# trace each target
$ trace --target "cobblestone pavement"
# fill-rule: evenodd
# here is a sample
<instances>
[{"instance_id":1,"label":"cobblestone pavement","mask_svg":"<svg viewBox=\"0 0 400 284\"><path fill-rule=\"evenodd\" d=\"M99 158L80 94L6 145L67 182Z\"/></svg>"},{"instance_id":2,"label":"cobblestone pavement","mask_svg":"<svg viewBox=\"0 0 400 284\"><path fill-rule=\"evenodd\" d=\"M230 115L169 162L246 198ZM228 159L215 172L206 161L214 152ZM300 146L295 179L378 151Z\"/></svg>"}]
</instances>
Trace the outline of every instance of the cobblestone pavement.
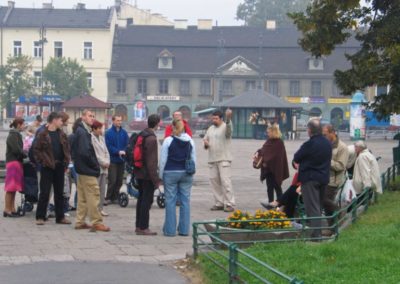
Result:
<instances>
[{"instance_id":1,"label":"cobblestone pavement","mask_svg":"<svg viewBox=\"0 0 400 284\"><path fill-rule=\"evenodd\" d=\"M35 226L34 211L21 218L6 218L0 217L0 265L21 264L27 264L45 261L101 261L159 263L184 258L187 253L191 253L192 237L164 237L161 232L164 216L164 210L159 208L154 202L151 212L151 229L158 232L158 236L136 236L134 232L134 216L136 200L131 199L127 208L122 208L118 205L112 205L104 208L111 215L105 218L105 223L111 227L112 231L107 233L91 233L85 230L74 230L72 225L56 225L54 219L50 219L44 226ZM259 180L259 172L251 167L251 158L256 149L260 148L264 141L258 140L233 140L234 161L232 167L232 180L238 208L252 211L260 207L259 201L266 198L265 184L261 184ZM191 198L192 210L191 215L192 221L195 221L227 217L227 213L208 210L213 204L213 198L208 181L207 153L202 147L201 140L196 137L198 163ZM369 148L378 156L383 157L380 161L381 171L392 164L392 147L396 146L396 141L368 141ZM285 141L289 161L294 153L305 140ZM0 134L0 143L4 144L5 132ZM0 204L4 203L4 194L0 193ZM4 157L4 145L0 150L0 157ZM287 188L290 178L284 182L283 189ZM72 212L71 221L75 218ZM351 142L345 139L346 144Z\"/></svg>"}]
</instances>

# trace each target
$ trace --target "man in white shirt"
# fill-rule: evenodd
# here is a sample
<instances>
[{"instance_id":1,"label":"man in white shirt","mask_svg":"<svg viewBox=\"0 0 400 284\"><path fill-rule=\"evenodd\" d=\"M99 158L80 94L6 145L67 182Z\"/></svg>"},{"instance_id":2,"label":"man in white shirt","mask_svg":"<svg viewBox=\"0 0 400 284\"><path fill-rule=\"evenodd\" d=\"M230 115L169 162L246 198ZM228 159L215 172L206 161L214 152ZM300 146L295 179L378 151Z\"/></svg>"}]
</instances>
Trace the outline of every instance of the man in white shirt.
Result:
<instances>
[{"instance_id":1,"label":"man in white shirt","mask_svg":"<svg viewBox=\"0 0 400 284\"><path fill-rule=\"evenodd\" d=\"M210 170L210 181L213 191L215 201L215 205L210 210L223 210L226 212L234 212L235 201L231 181L231 167L232 157L231 148L232 128L232 124L231 120L232 116L232 110L228 109L225 114L226 116L226 122L224 122L222 118L223 114L219 109L212 114L212 124L209 128L204 138L204 147L208 152L208 162Z\"/></svg>"}]
</instances>

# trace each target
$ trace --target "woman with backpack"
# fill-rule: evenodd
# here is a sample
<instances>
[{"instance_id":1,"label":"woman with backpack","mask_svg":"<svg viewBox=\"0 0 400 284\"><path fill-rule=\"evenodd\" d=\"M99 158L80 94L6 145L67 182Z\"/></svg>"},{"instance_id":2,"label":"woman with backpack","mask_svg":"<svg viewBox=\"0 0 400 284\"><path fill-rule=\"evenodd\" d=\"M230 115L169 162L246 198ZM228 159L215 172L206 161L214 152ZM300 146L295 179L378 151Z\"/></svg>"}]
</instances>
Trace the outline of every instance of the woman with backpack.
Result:
<instances>
[{"instance_id":1,"label":"woman with backpack","mask_svg":"<svg viewBox=\"0 0 400 284\"><path fill-rule=\"evenodd\" d=\"M165 216L165 220L163 228L163 232L165 236L175 236L177 229L180 236L188 236L190 228L190 198L193 179L193 167L189 170L187 167L188 161L191 160L191 164L195 166L195 146L193 140L188 134L184 132L184 125L182 120L173 120L173 131L172 136L166 138L163 143L161 151L159 176L163 181L166 207ZM177 227L176 214L176 203L178 195L181 203L179 211L179 222Z\"/></svg>"},{"instance_id":2,"label":"woman with backpack","mask_svg":"<svg viewBox=\"0 0 400 284\"><path fill-rule=\"evenodd\" d=\"M23 165L22 163L24 158L27 157L23 150L23 141L22 137L21 132L24 128L24 119L17 117L13 121L10 125L10 129L9 134L6 141L6 174L4 190L5 190L5 205L3 213L3 217L18 217L15 206L15 200L16 192L19 192L23 190L23 183L24 179L23 172Z\"/></svg>"}]
</instances>

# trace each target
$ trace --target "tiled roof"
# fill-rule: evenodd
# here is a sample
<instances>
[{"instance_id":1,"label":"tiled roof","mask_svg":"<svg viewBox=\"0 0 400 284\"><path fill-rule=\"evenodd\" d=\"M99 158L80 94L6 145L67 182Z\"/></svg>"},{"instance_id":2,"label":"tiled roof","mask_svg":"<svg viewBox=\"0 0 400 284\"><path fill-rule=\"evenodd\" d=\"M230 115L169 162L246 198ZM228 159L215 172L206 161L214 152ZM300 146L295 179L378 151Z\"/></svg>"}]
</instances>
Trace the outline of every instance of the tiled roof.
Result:
<instances>
[{"instance_id":1,"label":"tiled roof","mask_svg":"<svg viewBox=\"0 0 400 284\"><path fill-rule=\"evenodd\" d=\"M76 96L65 102L62 106L64 108L77 108L84 109L82 108L101 109L106 109L110 108L110 104L104 102L92 96L88 95L79 95L81 96Z\"/></svg>"},{"instance_id":2,"label":"tiled roof","mask_svg":"<svg viewBox=\"0 0 400 284\"><path fill-rule=\"evenodd\" d=\"M6 21L2 26L20 28L39 27L44 26L50 28L82 28L105 29L110 27L110 23L109 21L112 10L110 9L45 9L23 8L13 8ZM1 23L3 20L5 14L9 8L7 7L0 7L0 11Z\"/></svg>"}]
</instances>

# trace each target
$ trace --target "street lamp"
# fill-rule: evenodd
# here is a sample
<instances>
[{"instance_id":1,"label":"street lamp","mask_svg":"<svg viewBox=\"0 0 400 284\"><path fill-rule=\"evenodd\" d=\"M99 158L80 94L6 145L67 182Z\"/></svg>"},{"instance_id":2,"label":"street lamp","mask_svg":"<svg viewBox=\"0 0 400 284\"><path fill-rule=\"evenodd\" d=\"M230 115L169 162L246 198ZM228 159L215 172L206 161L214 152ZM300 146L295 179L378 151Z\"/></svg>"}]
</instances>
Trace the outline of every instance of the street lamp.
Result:
<instances>
[{"instance_id":1,"label":"street lamp","mask_svg":"<svg viewBox=\"0 0 400 284\"><path fill-rule=\"evenodd\" d=\"M45 25L42 25L39 31L40 37L39 43L41 47L41 94L43 97L44 93L44 81L43 77L44 63L44 46L46 42L47 44L47 40L45 36L46 34L46 30L44 26Z\"/></svg>"}]
</instances>

